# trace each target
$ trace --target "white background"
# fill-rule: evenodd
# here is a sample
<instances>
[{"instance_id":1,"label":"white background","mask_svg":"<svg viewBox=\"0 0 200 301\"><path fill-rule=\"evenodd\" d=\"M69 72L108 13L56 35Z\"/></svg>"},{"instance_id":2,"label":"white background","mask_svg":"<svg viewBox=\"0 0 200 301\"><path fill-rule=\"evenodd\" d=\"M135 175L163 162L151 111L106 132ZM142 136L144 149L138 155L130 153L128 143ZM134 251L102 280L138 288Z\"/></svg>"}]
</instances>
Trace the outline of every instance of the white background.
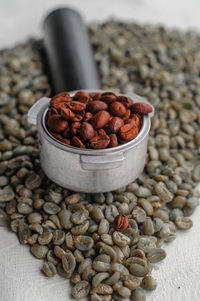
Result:
<instances>
[{"instance_id":1,"label":"white background","mask_svg":"<svg viewBox=\"0 0 200 301\"><path fill-rule=\"evenodd\" d=\"M110 17L150 24L162 24L184 30L191 28L195 28L200 30L200 19L199 15L200 7L200 0L194 0L187 1L181 0L102 0L98 1L92 0L75 0L67 1L45 0L0 0L0 48L4 47L11 46L20 41L24 41L29 36L42 37L42 21L47 12L57 7L68 6L78 9L83 15L86 22L107 20ZM66 280L57 277L53 279L47 279L41 275L40 270L42 262L32 257L28 251L28 247L19 245L16 235L3 228L0 228L0 301L65 301L70 299L70 290ZM158 282L158 287L156 291L148 294L148 301L200 301L200 208L198 208L192 218L194 222L194 226L189 232L177 232L177 239L169 245L164 246L167 251L168 256L159 266L159 270L154 270L153 273Z\"/></svg>"},{"instance_id":2,"label":"white background","mask_svg":"<svg viewBox=\"0 0 200 301\"><path fill-rule=\"evenodd\" d=\"M47 12L57 7L68 6L78 9L83 15L87 23L94 20L99 21L105 20L111 17L140 22L145 23L164 24L168 26L184 29L191 28L196 28L200 29L200 19L199 15L200 9L200 0L67 0L63 1L55 0L0 0L0 48L11 45L19 41L22 41L30 35L41 36L42 32L42 21Z\"/></svg>"}]
</instances>

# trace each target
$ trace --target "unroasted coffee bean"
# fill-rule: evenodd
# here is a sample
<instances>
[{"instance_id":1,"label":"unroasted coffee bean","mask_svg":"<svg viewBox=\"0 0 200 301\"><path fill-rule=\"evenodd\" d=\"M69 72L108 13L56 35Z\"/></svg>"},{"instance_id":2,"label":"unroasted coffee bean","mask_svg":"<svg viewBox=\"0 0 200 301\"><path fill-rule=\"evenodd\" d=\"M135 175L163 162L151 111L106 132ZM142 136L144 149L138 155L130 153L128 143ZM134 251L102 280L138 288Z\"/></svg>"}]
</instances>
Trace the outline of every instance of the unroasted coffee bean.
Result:
<instances>
[{"instance_id":1,"label":"unroasted coffee bean","mask_svg":"<svg viewBox=\"0 0 200 301\"><path fill-rule=\"evenodd\" d=\"M80 198L80 194L78 193L74 194L72 194L65 198L66 205L67 204L74 204L79 202Z\"/></svg>"},{"instance_id":2,"label":"unroasted coffee bean","mask_svg":"<svg viewBox=\"0 0 200 301\"><path fill-rule=\"evenodd\" d=\"M92 248L94 244L94 242L92 238L88 236L79 235L74 238L74 243L77 249L79 249L81 251L86 251Z\"/></svg>"},{"instance_id":3,"label":"unroasted coffee bean","mask_svg":"<svg viewBox=\"0 0 200 301\"><path fill-rule=\"evenodd\" d=\"M116 230L113 234L113 240L115 243L117 245L121 247L122 247L126 246L130 244L130 238L125 235L124 234L117 231Z\"/></svg>"},{"instance_id":4,"label":"unroasted coffee bean","mask_svg":"<svg viewBox=\"0 0 200 301\"><path fill-rule=\"evenodd\" d=\"M110 267L110 263L103 262L101 261L95 260L92 265L94 270L98 272L105 272L109 271Z\"/></svg>"},{"instance_id":5,"label":"unroasted coffee bean","mask_svg":"<svg viewBox=\"0 0 200 301\"><path fill-rule=\"evenodd\" d=\"M138 243L138 248L144 251L144 252L148 252L148 251L153 249L157 247L156 246L157 238L153 236L152 236L142 235L144 236L140 236Z\"/></svg>"},{"instance_id":6,"label":"unroasted coffee bean","mask_svg":"<svg viewBox=\"0 0 200 301\"><path fill-rule=\"evenodd\" d=\"M53 232L53 241L54 245L60 245L64 242L65 238L65 232L60 230L57 230Z\"/></svg>"},{"instance_id":7,"label":"unroasted coffee bean","mask_svg":"<svg viewBox=\"0 0 200 301\"><path fill-rule=\"evenodd\" d=\"M129 269L131 273L135 276L139 277L143 277L149 273L149 268L146 261L142 259L138 258L137 259L136 257L137 261L135 259L135 263L130 264L130 268Z\"/></svg>"},{"instance_id":8,"label":"unroasted coffee bean","mask_svg":"<svg viewBox=\"0 0 200 301\"><path fill-rule=\"evenodd\" d=\"M5 211L4 212L1 208L0 211L0 227L3 226L8 226L9 224L9 218Z\"/></svg>"},{"instance_id":9,"label":"unroasted coffee bean","mask_svg":"<svg viewBox=\"0 0 200 301\"><path fill-rule=\"evenodd\" d=\"M58 275L66 279L70 279L72 276L72 274L68 273L65 272L63 268L61 263L60 262L57 266L57 271Z\"/></svg>"},{"instance_id":10,"label":"unroasted coffee bean","mask_svg":"<svg viewBox=\"0 0 200 301\"><path fill-rule=\"evenodd\" d=\"M111 295L113 291L112 287L107 284L99 284L99 285L91 289L90 293L93 294L95 293L105 295L103 294L107 295Z\"/></svg>"},{"instance_id":11,"label":"unroasted coffee bean","mask_svg":"<svg viewBox=\"0 0 200 301\"><path fill-rule=\"evenodd\" d=\"M41 214L37 212L32 212L34 213L30 213L27 218L27 219L30 224L33 223L41 223L43 219L43 218Z\"/></svg>"},{"instance_id":12,"label":"unroasted coffee bean","mask_svg":"<svg viewBox=\"0 0 200 301\"><path fill-rule=\"evenodd\" d=\"M98 229L98 231L99 235L100 235L108 233L109 229L109 223L106 219L102 219L100 222Z\"/></svg>"},{"instance_id":13,"label":"unroasted coffee bean","mask_svg":"<svg viewBox=\"0 0 200 301\"><path fill-rule=\"evenodd\" d=\"M73 250L75 249L74 244L74 239L73 235L69 232L68 232L65 237L65 242L68 249Z\"/></svg>"},{"instance_id":14,"label":"unroasted coffee bean","mask_svg":"<svg viewBox=\"0 0 200 301\"><path fill-rule=\"evenodd\" d=\"M0 203L3 202L7 202L12 200L15 196L15 195L12 189L11 188L6 186L4 189L0 189Z\"/></svg>"},{"instance_id":15,"label":"unroasted coffee bean","mask_svg":"<svg viewBox=\"0 0 200 301\"><path fill-rule=\"evenodd\" d=\"M130 289L126 287L120 286L120 287L116 289L117 293L122 297L125 298L129 298L131 294L131 290Z\"/></svg>"},{"instance_id":16,"label":"unroasted coffee bean","mask_svg":"<svg viewBox=\"0 0 200 301\"><path fill-rule=\"evenodd\" d=\"M146 297L144 292L143 289L139 288L137 289L136 290L132 292L131 299L133 301L146 301Z\"/></svg>"},{"instance_id":17,"label":"unroasted coffee bean","mask_svg":"<svg viewBox=\"0 0 200 301\"><path fill-rule=\"evenodd\" d=\"M121 276L120 272L114 272L109 278L104 281L106 284L111 285L115 284L120 278ZM126 277L125 275L124 277Z\"/></svg>"},{"instance_id":18,"label":"unroasted coffee bean","mask_svg":"<svg viewBox=\"0 0 200 301\"><path fill-rule=\"evenodd\" d=\"M56 268L52 262L45 261L43 265L42 270L47 277L51 277L55 276L57 272Z\"/></svg>"},{"instance_id":19,"label":"unroasted coffee bean","mask_svg":"<svg viewBox=\"0 0 200 301\"><path fill-rule=\"evenodd\" d=\"M117 261L117 254L113 247L110 246L105 244L105 243L100 242L96 245L99 247L108 255L109 255L113 262Z\"/></svg>"},{"instance_id":20,"label":"unroasted coffee bean","mask_svg":"<svg viewBox=\"0 0 200 301\"><path fill-rule=\"evenodd\" d=\"M144 210L140 207L136 206L132 212L132 215L135 220L139 223L140 223L144 222L146 218L146 214Z\"/></svg>"},{"instance_id":21,"label":"unroasted coffee bean","mask_svg":"<svg viewBox=\"0 0 200 301\"><path fill-rule=\"evenodd\" d=\"M152 290L156 289L157 285L157 282L156 281L152 276L148 275L146 276L142 279L142 283L141 284L144 289L152 291L150 290Z\"/></svg>"},{"instance_id":22,"label":"unroasted coffee bean","mask_svg":"<svg viewBox=\"0 0 200 301\"><path fill-rule=\"evenodd\" d=\"M82 210L77 211L71 215L71 221L75 224L81 224L88 218L89 214L88 210L84 209Z\"/></svg>"},{"instance_id":23,"label":"unroasted coffee bean","mask_svg":"<svg viewBox=\"0 0 200 301\"><path fill-rule=\"evenodd\" d=\"M90 285L89 282L83 280L79 282L72 288L72 296L76 299L78 299L86 297L89 293L90 289Z\"/></svg>"},{"instance_id":24,"label":"unroasted coffee bean","mask_svg":"<svg viewBox=\"0 0 200 301\"><path fill-rule=\"evenodd\" d=\"M110 268L110 271L115 272L119 272L121 276L129 275L129 271L128 270L123 264L117 263L113 263Z\"/></svg>"},{"instance_id":25,"label":"unroasted coffee bean","mask_svg":"<svg viewBox=\"0 0 200 301\"><path fill-rule=\"evenodd\" d=\"M193 224L192 220L188 219L190 218L184 217L179 216L179 217L176 218L175 223L177 227L181 230L187 230L191 228Z\"/></svg>"},{"instance_id":26,"label":"unroasted coffee bean","mask_svg":"<svg viewBox=\"0 0 200 301\"><path fill-rule=\"evenodd\" d=\"M130 274L131 275L125 275L123 278L123 282L125 287L129 288L131 290L135 290L139 287L140 283L139 279L136 277Z\"/></svg>"},{"instance_id":27,"label":"unroasted coffee bean","mask_svg":"<svg viewBox=\"0 0 200 301\"><path fill-rule=\"evenodd\" d=\"M46 202L43 206L43 211L44 209L45 213L52 215L53 214L57 214L61 209L59 206L52 202Z\"/></svg>"},{"instance_id":28,"label":"unroasted coffee bean","mask_svg":"<svg viewBox=\"0 0 200 301\"><path fill-rule=\"evenodd\" d=\"M96 274L96 271L93 270L91 266L89 266L83 271L82 275L82 279L87 281L91 281ZM93 253L92 255L94 255ZM94 252L95 254L95 251Z\"/></svg>"},{"instance_id":29,"label":"unroasted coffee bean","mask_svg":"<svg viewBox=\"0 0 200 301\"><path fill-rule=\"evenodd\" d=\"M57 266L58 264L58 260L54 254L53 250L49 250L47 254L47 260L52 263L53 263L54 266Z\"/></svg>"},{"instance_id":30,"label":"unroasted coffee bean","mask_svg":"<svg viewBox=\"0 0 200 301\"><path fill-rule=\"evenodd\" d=\"M76 284L81 281L81 276L77 273L73 273L73 274L70 280L70 283L75 285Z\"/></svg>"},{"instance_id":31,"label":"unroasted coffee bean","mask_svg":"<svg viewBox=\"0 0 200 301\"><path fill-rule=\"evenodd\" d=\"M34 244L30 249L32 254L36 257L36 258L41 259L45 258L48 251L48 247L46 246L41 245L37 244Z\"/></svg>"},{"instance_id":32,"label":"unroasted coffee bean","mask_svg":"<svg viewBox=\"0 0 200 301\"><path fill-rule=\"evenodd\" d=\"M90 297L91 301L110 301L111 299L111 295L100 295L95 293L90 295L92 296Z\"/></svg>"},{"instance_id":33,"label":"unroasted coffee bean","mask_svg":"<svg viewBox=\"0 0 200 301\"><path fill-rule=\"evenodd\" d=\"M31 232L27 224L22 220L18 223L18 237L21 244L27 244L28 242L28 240L31 236Z\"/></svg>"},{"instance_id":34,"label":"unroasted coffee bean","mask_svg":"<svg viewBox=\"0 0 200 301\"><path fill-rule=\"evenodd\" d=\"M159 248L158 249L154 249L148 252L147 254L147 258L151 263L155 263L159 262L165 258L167 254L166 253L163 249Z\"/></svg>"},{"instance_id":35,"label":"unroasted coffee bean","mask_svg":"<svg viewBox=\"0 0 200 301\"><path fill-rule=\"evenodd\" d=\"M168 202L172 201L173 197L173 195L167 188L164 183L160 182L156 185L155 186L155 191L156 193L164 203L168 203Z\"/></svg>"},{"instance_id":36,"label":"unroasted coffee bean","mask_svg":"<svg viewBox=\"0 0 200 301\"><path fill-rule=\"evenodd\" d=\"M85 220L87 221L85 221L81 224L72 228L71 231L72 234L75 235L80 235L85 234L88 229L89 225L89 221Z\"/></svg>"},{"instance_id":37,"label":"unroasted coffee bean","mask_svg":"<svg viewBox=\"0 0 200 301\"><path fill-rule=\"evenodd\" d=\"M32 212L33 210L32 206L31 206L24 202L21 202L17 204L17 206L18 212L24 214L28 214Z\"/></svg>"},{"instance_id":38,"label":"unroasted coffee bean","mask_svg":"<svg viewBox=\"0 0 200 301\"><path fill-rule=\"evenodd\" d=\"M41 234L38 238L38 240L39 244L44 245L46 245L50 243L53 237L53 234L50 232L45 232Z\"/></svg>"},{"instance_id":39,"label":"unroasted coffee bean","mask_svg":"<svg viewBox=\"0 0 200 301\"><path fill-rule=\"evenodd\" d=\"M42 180L41 176L34 173L30 175L26 180L25 184L28 189L33 190L39 187L42 181Z\"/></svg>"},{"instance_id":40,"label":"unroasted coffee bean","mask_svg":"<svg viewBox=\"0 0 200 301\"><path fill-rule=\"evenodd\" d=\"M43 232L43 227L41 225L36 223L33 223L29 225L29 229L38 233L38 234L42 234Z\"/></svg>"},{"instance_id":41,"label":"unroasted coffee bean","mask_svg":"<svg viewBox=\"0 0 200 301\"><path fill-rule=\"evenodd\" d=\"M93 277L92 282L92 286L95 287L96 287L103 281L107 278L108 278L110 274L106 272L101 272L103 273L98 273Z\"/></svg>"},{"instance_id":42,"label":"unroasted coffee bean","mask_svg":"<svg viewBox=\"0 0 200 301\"><path fill-rule=\"evenodd\" d=\"M54 253L57 258L62 259L63 256L64 258L67 254L61 247L56 245L53 250L54 250Z\"/></svg>"},{"instance_id":43,"label":"unroasted coffee bean","mask_svg":"<svg viewBox=\"0 0 200 301\"><path fill-rule=\"evenodd\" d=\"M68 253L68 254L65 255L67 256L63 256L62 259L62 264L64 271L68 274L72 274L76 266L76 262L75 258L72 253Z\"/></svg>"}]
</instances>

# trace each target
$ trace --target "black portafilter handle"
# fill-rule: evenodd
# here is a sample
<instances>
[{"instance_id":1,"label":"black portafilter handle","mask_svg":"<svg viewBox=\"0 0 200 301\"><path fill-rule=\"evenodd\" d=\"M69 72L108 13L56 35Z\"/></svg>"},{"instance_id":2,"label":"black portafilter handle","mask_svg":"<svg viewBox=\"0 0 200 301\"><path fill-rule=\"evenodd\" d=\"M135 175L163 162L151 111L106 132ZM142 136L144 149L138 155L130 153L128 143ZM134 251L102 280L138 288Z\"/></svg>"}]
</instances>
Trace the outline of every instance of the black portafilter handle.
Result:
<instances>
[{"instance_id":1,"label":"black portafilter handle","mask_svg":"<svg viewBox=\"0 0 200 301\"><path fill-rule=\"evenodd\" d=\"M57 94L63 91L69 91L83 89L93 89L95 90L100 88L100 84L98 75L87 31L82 18L78 12L69 8L61 8L53 11L48 15L44 21L44 37L45 51L47 56L48 66L53 87L53 93Z\"/></svg>"}]
</instances>

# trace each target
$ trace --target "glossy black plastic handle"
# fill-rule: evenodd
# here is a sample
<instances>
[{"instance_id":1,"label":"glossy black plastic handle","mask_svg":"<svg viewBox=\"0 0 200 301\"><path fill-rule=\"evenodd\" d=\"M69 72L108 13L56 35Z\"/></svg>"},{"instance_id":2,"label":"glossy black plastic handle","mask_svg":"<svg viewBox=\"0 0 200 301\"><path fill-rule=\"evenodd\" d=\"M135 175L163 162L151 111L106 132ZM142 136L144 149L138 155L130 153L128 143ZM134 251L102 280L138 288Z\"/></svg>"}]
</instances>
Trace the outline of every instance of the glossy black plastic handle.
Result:
<instances>
[{"instance_id":1,"label":"glossy black plastic handle","mask_svg":"<svg viewBox=\"0 0 200 301\"><path fill-rule=\"evenodd\" d=\"M60 8L50 13L46 18L44 22L44 36L45 50L47 55L48 65L54 93L58 93L64 91L69 91L81 89L99 89L100 87L99 79L96 68L86 28L79 13L72 9L68 8Z\"/></svg>"}]
</instances>

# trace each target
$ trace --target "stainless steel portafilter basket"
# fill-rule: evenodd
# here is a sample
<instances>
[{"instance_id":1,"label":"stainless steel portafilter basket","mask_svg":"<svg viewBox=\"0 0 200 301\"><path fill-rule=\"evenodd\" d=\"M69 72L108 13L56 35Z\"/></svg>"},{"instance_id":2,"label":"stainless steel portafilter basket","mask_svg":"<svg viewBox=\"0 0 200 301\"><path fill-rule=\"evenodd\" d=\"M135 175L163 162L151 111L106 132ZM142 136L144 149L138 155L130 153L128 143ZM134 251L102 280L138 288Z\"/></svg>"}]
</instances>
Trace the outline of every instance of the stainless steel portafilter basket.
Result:
<instances>
[{"instance_id":1,"label":"stainless steel portafilter basket","mask_svg":"<svg viewBox=\"0 0 200 301\"><path fill-rule=\"evenodd\" d=\"M105 192L114 190L126 185L138 178L143 170L145 163L147 148L147 144L148 136L151 124L151 116L153 116L153 112L143 116L143 125L137 137L128 143L108 149L99 150L87 149L82 149L64 144L55 139L48 131L45 124L45 118L49 104L50 98L44 97L37 101L30 109L28 113L28 119L29 123L36 125L38 130L39 137L40 159L41 165L46 175L53 181L61 186L75 191L91 193ZM136 102L148 102L136 94L125 94ZM72 97L76 91L69 92ZM85 90L89 92L96 92L98 91Z\"/></svg>"}]
</instances>

